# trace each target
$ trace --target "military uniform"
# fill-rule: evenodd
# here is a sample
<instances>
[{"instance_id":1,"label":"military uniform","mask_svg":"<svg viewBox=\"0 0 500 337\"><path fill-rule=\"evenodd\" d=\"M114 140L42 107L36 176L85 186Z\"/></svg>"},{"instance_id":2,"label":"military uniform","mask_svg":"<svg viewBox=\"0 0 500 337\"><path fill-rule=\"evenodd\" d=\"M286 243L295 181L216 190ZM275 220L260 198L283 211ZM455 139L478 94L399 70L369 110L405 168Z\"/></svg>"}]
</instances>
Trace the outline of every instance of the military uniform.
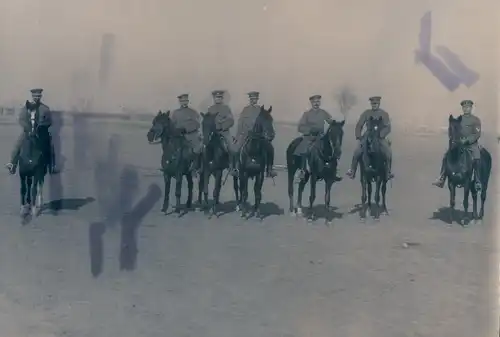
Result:
<instances>
[{"instance_id":1,"label":"military uniform","mask_svg":"<svg viewBox=\"0 0 500 337\"><path fill-rule=\"evenodd\" d=\"M481 135L481 122L478 117L470 113L462 114L461 127L462 132L461 136L464 148L468 150L473 160L474 177L477 189L481 189L480 172L480 162L481 156L479 144L478 142ZM439 179L433 184L439 187L443 187L446 179L445 171L447 151L442 159L441 172ZM469 100L464 100L460 103L462 107L468 106L473 107L473 101Z\"/></svg>"},{"instance_id":2,"label":"military uniform","mask_svg":"<svg viewBox=\"0 0 500 337\"><path fill-rule=\"evenodd\" d=\"M235 149L238 154L240 152L249 134L253 129L258 116L260 115L261 107L256 103L261 93L254 91L248 93L251 103L250 105L246 106L241 113L238 120ZM272 169L274 161L274 149L272 142L275 136L275 132L271 123L269 130L265 130L265 136L268 141L267 144L267 165L266 169L267 175L272 177L276 176L276 172ZM252 104L253 100L254 104Z\"/></svg>"},{"instance_id":3,"label":"military uniform","mask_svg":"<svg viewBox=\"0 0 500 337\"><path fill-rule=\"evenodd\" d=\"M39 126L48 127L52 126L52 115L49 107L39 100L35 103L27 101L21 110L18 118L18 122L22 129L22 130L15 143L11 153L10 162L6 165L12 175L15 173L18 164L21 147L26 135L26 132L30 132L32 128L32 121ZM41 99L43 89L37 88L31 90L33 98ZM49 144L52 151L49 155L51 159L50 169L51 173L55 171L53 154L53 148L52 144Z\"/></svg>"},{"instance_id":4,"label":"military uniform","mask_svg":"<svg viewBox=\"0 0 500 337\"><path fill-rule=\"evenodd\" d=\"M368 109L363 112L359 118L355 128L355 137L359 142L357 147L354 152L350 169L347 174L352 180L355 176L357 167L363 151L362 146L364 142L362 141L364 136L362 133L363 129L372 117L373 119L382 118L382 128L380 131L381 143L380 141L381 148L380 148L387 161L388 170L387 174L389 179L394 178L391 171L392 167L392 151L388 141L386 138L391 132L391 124L389 114L382 109L378 108L376 109ZM381 97L378 96L368 98L370 102L380 104Z\"/></svg>"},{"instance_id":5,"label":"military uniform","mask_svg":"<svg viewBox=\"0 0 500 337\"><path fill-rule=\"evenodd\" d=\"M222 103L218 104L216 103L208 108L208 114L216 115L216 120L215 120L217 132L222 136L225 141L225 144L229 153L233 153L237 151L236 150L234 139L230 133L230 128L235 124L233 115L230 107ZM218 96L222 96L224 92L220 90L212 92L214 97Z\"/></svg>"}]
</instances>

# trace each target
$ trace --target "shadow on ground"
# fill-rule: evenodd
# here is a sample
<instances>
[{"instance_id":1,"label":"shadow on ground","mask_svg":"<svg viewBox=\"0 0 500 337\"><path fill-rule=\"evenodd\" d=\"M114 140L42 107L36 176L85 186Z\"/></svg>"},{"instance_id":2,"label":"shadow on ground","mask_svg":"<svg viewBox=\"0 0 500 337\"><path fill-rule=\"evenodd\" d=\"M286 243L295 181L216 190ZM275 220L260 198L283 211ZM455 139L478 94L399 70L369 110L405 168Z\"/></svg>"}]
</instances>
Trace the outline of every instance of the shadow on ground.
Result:
<instances>
[{"instance_id":1,"label":"shadow on ground","mask_svg":"<svg viewBox=\"0 0 500 337\"><path fill-rule=\"evenodd\" d=\"M44 205L44 208L54 211L69 210L74 210L74 211L78 210L86 205L91 203L95 201L95 198L91 197L85 198L74 198L62 199L54 200Z\"/></svg>"}]
</instances>

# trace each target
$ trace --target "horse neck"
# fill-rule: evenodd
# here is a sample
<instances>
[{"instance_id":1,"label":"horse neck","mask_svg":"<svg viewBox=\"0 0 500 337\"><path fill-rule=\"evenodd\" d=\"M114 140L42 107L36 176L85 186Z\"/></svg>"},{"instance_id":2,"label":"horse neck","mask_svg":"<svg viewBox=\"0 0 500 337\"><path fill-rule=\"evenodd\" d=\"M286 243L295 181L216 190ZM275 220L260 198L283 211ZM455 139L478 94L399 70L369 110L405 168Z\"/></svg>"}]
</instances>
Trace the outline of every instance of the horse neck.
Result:
<instances>
[{"instance_id":1,"label":"horse neck","mask_svg":"<svg viewBox=\"0 0 500 337\"><path fill-rule=\"evenodd\" d=\"M209 140L205 147L204 146L205 158L208 159L213 159L217 157L217 155L220 155L222 151L222 146L219 134L215 131L211 131L211 135Z\"/></svg>"}]
</instances>

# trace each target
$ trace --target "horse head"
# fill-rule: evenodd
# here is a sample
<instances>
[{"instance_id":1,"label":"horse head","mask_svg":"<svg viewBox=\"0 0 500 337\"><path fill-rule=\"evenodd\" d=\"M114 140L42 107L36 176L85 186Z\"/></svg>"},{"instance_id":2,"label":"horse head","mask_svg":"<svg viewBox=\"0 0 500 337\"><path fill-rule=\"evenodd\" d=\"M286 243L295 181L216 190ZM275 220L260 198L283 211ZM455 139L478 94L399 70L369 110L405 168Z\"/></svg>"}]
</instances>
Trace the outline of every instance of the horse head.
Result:
<instances>
[{"instance_id":1,"label":"horse head","mask_svg":"<svg viewBox=\"0 0 500 337\"><path fill-rule=\"evenodd\" d=\"M345 124L345 120L338 122L336 120L332 120L332 121L329 125L324 137L324 147L323 151L329 148L330 149L329 153L329 157L333 156L337 159L339 159L341 155L341 151L342 147L344 132L343 128Z\"/></svg>"},{"instance_id":2,"label":"horse head","mask_svg":"<svg viewBox=\"0 0 500 337\"><path fill-rule=\"evenodd\" d=\"M450 114L449 119L448 135L449 139L449 147L450 151L453 151L458 149L461 148L461 142L460 142L462 135L462 125L461 127L462 116L460 116L456 118L454 118L452 114Z\"/></svg>"},{"instance_id":3,"label":"horse head","mask_svg":"<svg viewBox=\"0 0 500 337\"><path fill-rule=\"evenodd\" d=\"M152 144L157 143L161 141L162 137L167 136L166 131L170 130L171 127L170 110L164 113L160 110L157 115L153 118L152 125L147 134L148 142Z\"/></svg>"},{"instance_id":4,"label":"horse head","mask_svg":"<svg viewBox=\"0 0 500 337\"><path fill-rule=\"evenodd\" d=\"M380 145L381 139L380 135L383 125L383 121L381 117L370 117L367 124L366 141L366 147L367 151L371 154L380 153L381 143Z\"/></svg>"},{"instance_id":5,"label":"horse head","mask_svg":"<svg viewBox=\"0 0 500 337\"><path fill-rule=\"evenodd\" d=\"M201 112L200 114L202 118L201 126L203 138L203 143L204 147L207 147L213 138L217 133L216 124L216 119L219 113L214 114L206 113Z\"/></svg>"}]
</instances>

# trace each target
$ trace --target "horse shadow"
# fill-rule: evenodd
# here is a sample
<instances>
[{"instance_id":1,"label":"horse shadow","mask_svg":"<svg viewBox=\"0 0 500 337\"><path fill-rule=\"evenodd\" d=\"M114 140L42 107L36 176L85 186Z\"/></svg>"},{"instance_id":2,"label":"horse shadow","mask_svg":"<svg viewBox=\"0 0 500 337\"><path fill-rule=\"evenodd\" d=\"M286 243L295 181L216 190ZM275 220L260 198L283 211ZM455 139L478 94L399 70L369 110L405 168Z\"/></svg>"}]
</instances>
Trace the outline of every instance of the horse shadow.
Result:
<instances>
[{"instance_id":1,"label":"horse shadow","mask_svg":"<svg viewBox=\"0 0 500 337\"><path fill-rule=\"evenodd\" d=\"M42 209L47 209L55 212L58 211L67 210L76 211L85 206L95 201L96 199L92 197L88 197L84 198L70 198L53 200L43 205Z\"/></svg>"},{"instance_id":2,"label":"horse shadow","mask_svg":"<svg viewBox=\"0 0 500 337\"><path fill-rule=\"evenodd\" d=\"M333 206L328 210L327 211L324 205L317 205L313 206L313 210L316 219L323 219L327 221L332 221L336 219L342 219L343 217L343 213L337 212L338 208L338 207Z\"/></svg>"},{"instance_id":3,"label":"horse shadow","mask_svg":"<svg viewBox=\"0 0 500 337\"><path fill-rule=\"evenodd\" d=\"M442 207L432 213L434 214L428 219L433 220L439 220L444 223L450 225L454 222L456 223L460 223L461 221L467 217L471 218L472 214L471 212L466 213L465 211L458 209L454 209L453 219L450 219L450 208L448 207Z\"/></svg>"},{"instance_id":4,"label":"horse shadow","mask_svg":"<svg viewBox=\"0 0 500 337\"><path fill-rule=\"evenodd\" d=\"M277 216L285 214L284 209L279 207L276 203L270 202L260 204L262 219L275 215ZM228 201L222 203L218 205L218 217L233 213L235 212L237 204L236 201Z\"/></svg>"},{"instance_id":5,"label":"horse shadow","mask_svg":"<svg viewBox=\"0 0 500 337\"><path fill-rule=\"evenodd\" d=\"M374 204L373 204L368 208L369 216L373 217L376 215L377 207L379 208L379 212L382 211L382 207L380 205L378 206ZM356 214L361 212L362 208L362 204L355 204L348 212L348 214Z\"/></svg>"}]
</instances>

